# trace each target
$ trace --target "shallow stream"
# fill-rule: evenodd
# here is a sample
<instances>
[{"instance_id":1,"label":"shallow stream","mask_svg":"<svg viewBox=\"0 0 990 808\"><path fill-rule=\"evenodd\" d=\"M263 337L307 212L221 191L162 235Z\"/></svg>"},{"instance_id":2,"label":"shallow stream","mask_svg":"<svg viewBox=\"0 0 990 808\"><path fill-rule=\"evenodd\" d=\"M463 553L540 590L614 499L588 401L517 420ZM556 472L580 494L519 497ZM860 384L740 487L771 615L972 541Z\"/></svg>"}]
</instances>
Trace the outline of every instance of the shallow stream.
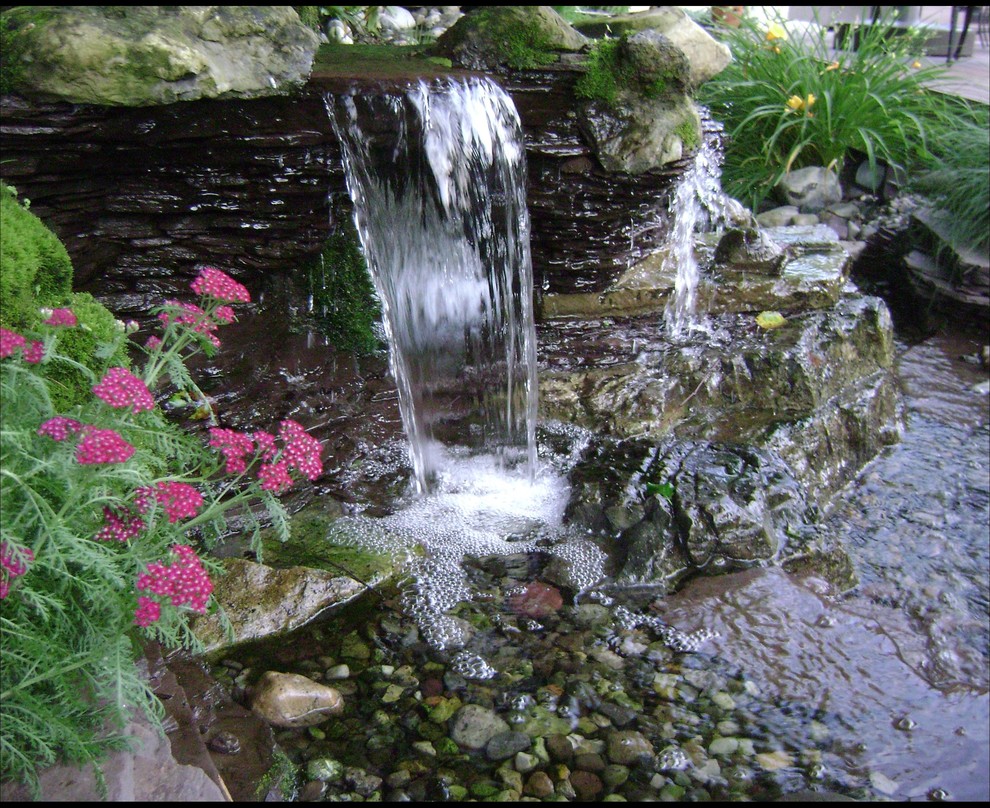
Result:
<instances>
[{"instance_id":1,"label":"shallow stream","mask_svg":"<svg viewBox=\"0 0 990 808\"><path fill-rule=\"evenodd\" d=\"M406 578L287 640L238 651L214 670L242 696L266 669L299 672L337 687L346 695L346 713L314 729L280 731L278 742L305 773L296 796L302 799L606 799L771 799L812 789L864 799L987 799L990 750L988 551L990 424L985 371L960 359L979 350L977 341L934 337L918 345L900 344L898 366L906 408L903 440L883 453L839 496L822 528L839 536L854 559L861 584L844 597L816 578L797 579L774 567L692 581L672 597L648 588L617 591L602 581L602 551L559 525L563 502L560 476L581 441L581 433L542 433L543 474L524 497L511 479L479 474L479 458L456 458L438 494L378 519L366 513L344 524L371 544L390 536L393 552L406 554Z\"/></svg>"}]
</instances>

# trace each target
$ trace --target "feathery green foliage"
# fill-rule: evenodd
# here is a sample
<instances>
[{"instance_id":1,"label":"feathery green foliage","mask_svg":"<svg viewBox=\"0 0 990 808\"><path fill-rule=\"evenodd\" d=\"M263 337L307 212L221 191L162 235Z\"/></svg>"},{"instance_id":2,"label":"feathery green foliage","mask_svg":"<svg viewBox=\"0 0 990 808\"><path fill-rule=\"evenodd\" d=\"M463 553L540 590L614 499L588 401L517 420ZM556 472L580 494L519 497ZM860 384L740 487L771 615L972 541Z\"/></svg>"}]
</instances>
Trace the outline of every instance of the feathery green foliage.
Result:
<instances>
[{"instance_id":1,"label":"feathery green foliage","mask_svg":"<svg viewBox=\"0 0 990 808\"><path fill-rule=\"evenodd\" d=\"M235 512L260 553L260 520L250 506L260 501L281 540L288 538L287 513L274 495L292 484L289 467L312 479L320 472L319 445L296 423L284 420L278 437L264 433L212 432L210 444L167 421L150 394L167 376L193 401L204 398L184 366L193 353L215 349L213 330L234 316L226 301L246 300L248 292L218 270L205 270L192 286L202 283L201 307L169 303L159 309L163 333L137 350L145 356L138 376L117 365L101 378L61 350L81 329L64 310L57 321L32 329L0 330L0 777L37 784L37 768L57 760L94 764L125 742L120 732L136 710L158 723L162 710L135 668L142 636L169 646L200 647L189 625L190 613L216 608L207 574L222 569L214 562L201 562L192 546L209 548L230 533L226 515ZM96 384L88 398L66 410L57 409L53 368L74 368ZM104 351L108 357L125 350L127 336L122 328ZM201 279L214 272L212 288Z\"/></svg>"},{"instance_id":2,"label":"feathery green foliage","mask_svg":"<svg viewBox=\"0 0 990 808\"><path fill-rule=\"evenodd\" d=\"M894 27L892 14L886 14L877 23L857 25L851 33L859 42L856 50L831 52L826 28L816 25L802 35L781 18L767 28L745 19L738 29L722 29L721 34L733 52L733 63L699 90L699 100L710 107L714 117L724 123L728 135L722 181L728 193L756 208L788 170L813 165L840 167L852 149L865 154L873 167L880 161L901 167L929 162L932 134L949 114L945 98L925 85L945 72L942 66L924 67L912 57L920 53L920 39Z\"/></svg>"}]
</instances>

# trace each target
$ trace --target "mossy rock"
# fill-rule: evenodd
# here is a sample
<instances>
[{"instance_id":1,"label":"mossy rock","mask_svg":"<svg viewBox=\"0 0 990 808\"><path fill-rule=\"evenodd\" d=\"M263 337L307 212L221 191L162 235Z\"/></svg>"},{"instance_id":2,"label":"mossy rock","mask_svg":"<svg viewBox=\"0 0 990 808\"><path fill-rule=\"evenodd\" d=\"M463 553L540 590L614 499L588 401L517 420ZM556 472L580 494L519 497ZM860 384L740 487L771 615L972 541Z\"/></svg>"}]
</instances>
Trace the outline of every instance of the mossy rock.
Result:
<instances>
[{"instance_id":1,"label":"mossy rock","mask_svg":"<svg viewBox=\"0 0 990 808\"><path fill-rule=\"evenodd\" d=\"M253 98L287 93L306 82L319 40L315 32L303 24L292 7L174 6L125 6L111 7L71 6L67 7L14 7L4 12L0 21L4 47L3 83L6 90L43 100L110 105L145 106L202 98Z\"/></svg>"},{"instance_id":2,"label":"mossy rock","mask_svg":"<svg viewBox=\"0 0 990 808\"><path fill-rule=\"evenodd\" d=\"M373 552L359 547L332 542L328 537L330 527L341 514L339 505L332 502L309 506L293 516L290 523L291 538L283 544L272 529L261 533L264 562L276 568L283 568L300 566L324 570L336 574L342 574L364 583L378 582L390 576L395 571L395 561L392 555Z\"/></svg>"},{"instance_id":3,"label":"mossy rock","mask_svg":"<svg viewBox=\"0 0 990 808\"><path fill-rule=\"evenodd\" d=\"M683 53L659 31L647 30L630 38L606 39L596 42L589 55L586 72L575 85L575 94L580 97L615 104L621 95L630 93L651 99L674 98L686 94L689 84L689 65Z\"/></svg>"},{"instance_id":4,"label":"mossy rock","mask_svg":"<svg viewBox=\"0 0 990 808\"><path fill-rule=\"evenodd\" d=\"M731 61L731 53L726 45L717 41L678 7L669 6L655 8L648 12L620 15L575 23L575 27L589 37L601 37L607 35L614 37L632 37L642 32L653 31L663 35L684 54L689 64L689 79L692 86L696 87L721 72Z\"/></svg>"},{"instance_id":5,"label":"mossy rock","mask_svg":"<svg viewBox=\"0 0 990 808\"><path fill-rule=\"evenodd\" d=\"M498 70L508 68L519 70L533 69L555 63L561 51L581 51L589 42L549 6L488 6L463 17L439 38L432 50L433 54L451 59L454 65L474 70Z\"/></svg>"},{"instance_id":6,"label":"mossy rock","mask_svg":"<svg viewBox=\"0 0 990 808\"><path fill-rule=\"evenodd\" d=\"M71 288L73 271L69 256L59 239L44 223L17 200L12 188L0 184L0 325L19 332L37 329L43 320L41 308L71 307L78 320L76 328L58 328L58 352L89 369L97 379L111 366L128 366L130 362L122 342L114 351L109 348L120 336L118 323L111 312L87 293L72 293ZM58 412L88 399L94 379L84 371L67 363L55 361L40 366L49 383L53 405Z\"/></svg>"}]
</instances>

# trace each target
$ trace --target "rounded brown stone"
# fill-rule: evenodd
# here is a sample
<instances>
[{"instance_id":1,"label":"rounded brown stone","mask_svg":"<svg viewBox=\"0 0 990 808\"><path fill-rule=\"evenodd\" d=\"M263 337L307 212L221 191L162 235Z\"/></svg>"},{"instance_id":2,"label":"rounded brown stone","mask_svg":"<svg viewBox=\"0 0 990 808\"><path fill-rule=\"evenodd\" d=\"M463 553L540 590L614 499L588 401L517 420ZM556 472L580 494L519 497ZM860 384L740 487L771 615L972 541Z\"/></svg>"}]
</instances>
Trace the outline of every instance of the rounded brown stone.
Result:
<instances>
[{"instance_id":1,"label":"rounded brown stone","mask_svg":"<svg viewBox=\"0 0 990 808\"><path fill-rule=\"evenodd\" d=\"M597 798L604 788L602 780L595 774L588 771L579 770L571 772L569 780L579 800L592 800Z\"/></svg>"},{"instance_id":2,"label":"rounded brown stone","mask_svg":"<svg viewBox=\"0 0 990 808\"><path fill-rule=\"evenodd\" d=\"M573 758L574 752L573 747L565 735L555 734L546 738L546 748L552 760L562 762L568 762Z\"/></svg>"},{"instance_id":3,"label":"rounded brown stone","mask_svg":"<svg viewBox=\"0 0 990 808\"><path fill-rule=\"evenodd\" d=\"M542 771L535 771L526 781L523 791L524 794L542 799L554 794L554 786L552 781L548 775Z\"/></svg>"}]
</instances>

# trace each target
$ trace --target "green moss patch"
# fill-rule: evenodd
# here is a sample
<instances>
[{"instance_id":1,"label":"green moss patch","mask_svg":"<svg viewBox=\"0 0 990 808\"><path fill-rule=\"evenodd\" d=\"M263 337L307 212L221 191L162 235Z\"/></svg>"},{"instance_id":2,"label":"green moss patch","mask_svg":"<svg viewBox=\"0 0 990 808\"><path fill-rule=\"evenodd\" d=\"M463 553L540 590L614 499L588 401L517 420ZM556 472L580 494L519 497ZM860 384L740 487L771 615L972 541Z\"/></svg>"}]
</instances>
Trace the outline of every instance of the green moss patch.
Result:
<instances>
[{"instance_id":1,"label":"green moss patch","mask_svg":"<svg viewBox=\"0 0 990 808\"><path fill-rule=\"evenodd\" d=\"M598 40L589 53L586 72L574 86L577 97L601 101L613 107L616 103L621 90L629 91L649 99L663 99L684 94L688 69L685 57L665 39L659 37L657 41L642 42L623 37Z\"/></svg>"},{"instance_id":2,"label":"green moss patch","mask_svg":"<svg viewBox=\"0 0 990 808\"><path fill-rule=\"evenodd\" d=\"M375 332L375 325L381 320L381 308L353 224L349 222L340 226L329 238L320 257L310 267L308 281L313 298L313 307L319 328L334 344L337 349L363 354L373 352L383 347Z\"/></svg>"},{"instance_id":3,"label":"green moss patch","mask_svg":"<svg viewBox=\"0 0 990 808\"><path fill-rule=\"evenodd\" d=\"M18 201L12 188L0 183L0 325L18 331L37 329L43 320L41 308L71 307L78 320L77 327L58 329L58 352L91 372L64 362L50 362L43 365L43 372L50 381L53 404L58 411L62 411L89 398L91 385L110 366L129 366L129 360L122 346L113 351L108 347L117 337L117 322L111 312L90 295L71 291L73 269L69 256L59 239L41 220Z\"/></svg>"},{"instance_id":4,"label":"green moss patch","mask_svg":"<svg viewBox=\"0 0 990 808\"><path fill-rule=\"evenodd\" d=\"M273 530L262 531L262 543L264 562L268 565L279 568L301 566L324 570L336 574L344 574L360 582L369 583L389 576L395 569L394 559L391 555L369 551L355 546L332 542L328 537L330 526L340 515L339 508L327 507L321 504L311 506L294 515L290 522L291 537L288 542L282 543Z\"/></svg>"},{"instance_id":5,"label":"green moss patch","mask_svg":"<svg viewBox=\"0 0 990 808\"><path fill-rule=\"evenodd\" d=\"M368 45L358 44L348 45L333 43L321 45L317 51L313 65L312 78L324 80L338 78L370 78L399 79L440 77L446 75L451 62L426 55L424 46Z\"/></svg>"}]
</instances>

